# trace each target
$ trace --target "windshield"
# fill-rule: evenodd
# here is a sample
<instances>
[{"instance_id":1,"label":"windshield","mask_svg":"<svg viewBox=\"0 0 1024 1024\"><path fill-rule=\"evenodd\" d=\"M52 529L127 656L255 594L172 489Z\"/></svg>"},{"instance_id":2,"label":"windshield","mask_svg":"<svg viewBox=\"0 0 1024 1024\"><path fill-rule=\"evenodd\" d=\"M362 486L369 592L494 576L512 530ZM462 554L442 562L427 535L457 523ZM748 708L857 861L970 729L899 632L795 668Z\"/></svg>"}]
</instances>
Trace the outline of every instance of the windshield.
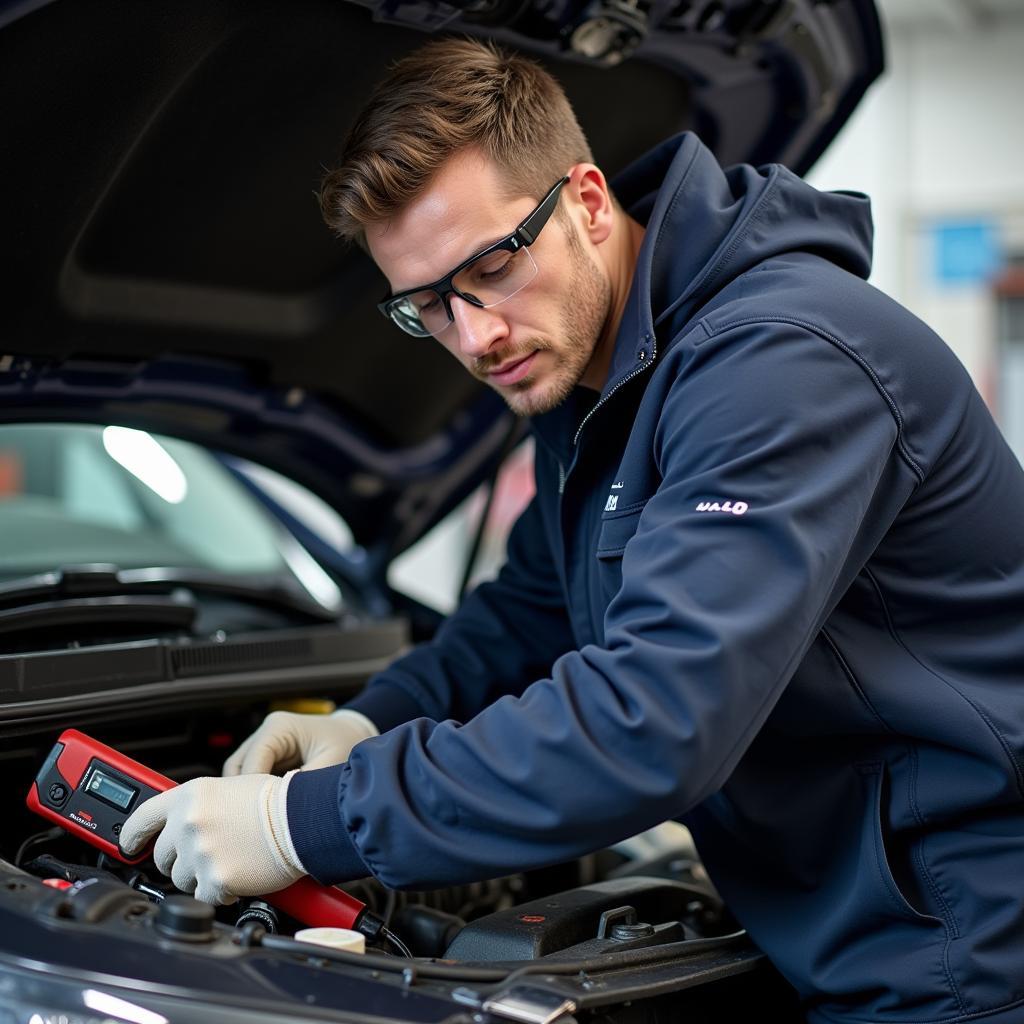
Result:
<instances>
[{"instance_id":1,"label":"windshield","mask_svg":"<svg viewBox=\"0 0 1024 1024\"><path fill-rule=\"evenodd\" d=\"M297 579L321 605L337 604L341 597L330 578L213 454L191 443L116 426L36 424L0 426L0 579L8 579L84 563L112 563L120 568L173 567L264 577L270 574Z\"/></svg>"}]
</instances>

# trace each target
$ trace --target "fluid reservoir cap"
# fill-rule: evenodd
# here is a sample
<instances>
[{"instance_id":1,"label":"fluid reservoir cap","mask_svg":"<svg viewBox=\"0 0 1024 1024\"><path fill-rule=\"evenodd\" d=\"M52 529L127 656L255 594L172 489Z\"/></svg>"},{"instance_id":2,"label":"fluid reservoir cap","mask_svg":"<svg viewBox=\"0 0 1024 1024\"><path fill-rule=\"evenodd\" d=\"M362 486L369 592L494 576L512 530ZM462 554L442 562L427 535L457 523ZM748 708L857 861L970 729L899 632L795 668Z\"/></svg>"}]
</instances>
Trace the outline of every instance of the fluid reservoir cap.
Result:
<instances>
[{"instance_id":1,"label":"fluid reservoir cap","mask_svg":"<svg viewBox=\"0 0 1024 1024\"><path fill-rule=\"evenodd\" d=\"M212 905L181 895L170 895L162 901L157 912L156 921L156 928L165 935L181 941L202 942L212 940L215 911Z\"/></svg>"},{"instance_id":2,"label":"fluid reservoir cap","mask_svg":"<svg viewBox=\"0 0 1024 1024\"><path fill-rule=\"evenodd\" d=\"M317 927L298 930L294 935L295 940L324 946L355 953L365 953L365 938L362 933L347 929L334 927Z\"/></svg>"}]
</instances>

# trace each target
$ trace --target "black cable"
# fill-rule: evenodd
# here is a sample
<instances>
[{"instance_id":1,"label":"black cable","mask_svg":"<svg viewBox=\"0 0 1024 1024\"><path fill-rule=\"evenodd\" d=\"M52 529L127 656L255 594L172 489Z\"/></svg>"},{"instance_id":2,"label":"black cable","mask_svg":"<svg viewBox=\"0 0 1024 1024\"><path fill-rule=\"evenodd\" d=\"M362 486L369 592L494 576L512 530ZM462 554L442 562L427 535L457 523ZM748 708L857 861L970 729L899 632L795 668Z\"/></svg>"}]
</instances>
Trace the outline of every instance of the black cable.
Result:
<instances>
[{"instance_id":1,"label":"black cable","mask_svg":"<svg viewBox=\"0 0 1024 1024\"><path fill-rule=\"evenodd\" d=\"M555 975L574 975L584 972L593 974L630 966L641 967L682 956L728 949L747 939L747 932L740 930L726 935L703 939L693 939L635 950L626 950L580 960L567 960L554 963L535 960L521 967L462 967L416 959L411 965L403 959L380 954L359 954L301 942L281 935L264 935L258 942L264 947L290 953L304 954L310 957L396 973L408 973L414 978L468 982L482 982L505 985L523 976L540 974Z\"/></svg>"},{"instance_id":2,"label":"black cable","mask_svg":"<svg viewBox=\"0 0 1024 1024\"><path fill-rule=\"evenodd\" d=\"M396 934L392 932L387 928L383 928L381 933L385 940L392 944L400 956L411 959L413 955L409 949Z\"/></svg>"},{"instance_id":3,"label":"black cable","mask_svg":"<svg viewBox=\"0 0 1024 1024\"><path fill-rule=\"evenodd\" d=\"M65 834L63 827L55 826L44 831L30 835L22 842L17 851L13 862L16 867L20 867L25 854L30 847L38 842L46 840L56 840Z\"/></svg>"}]
</instances>

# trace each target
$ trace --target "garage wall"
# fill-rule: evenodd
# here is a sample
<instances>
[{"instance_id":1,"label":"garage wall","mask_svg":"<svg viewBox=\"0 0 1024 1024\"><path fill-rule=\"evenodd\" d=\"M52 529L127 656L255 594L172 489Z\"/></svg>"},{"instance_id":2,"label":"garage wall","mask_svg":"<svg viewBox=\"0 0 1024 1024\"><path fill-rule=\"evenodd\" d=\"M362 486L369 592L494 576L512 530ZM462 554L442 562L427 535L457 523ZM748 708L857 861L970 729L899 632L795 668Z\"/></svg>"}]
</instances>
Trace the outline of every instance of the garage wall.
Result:
<instances>
[{"instance_id":1,"label":"garage wall","mask_svg":"<svg viewBox=\"0 0 1024 1024\"><path fill-rule=\"evenodd\" d=\"M1024 426L1016 409L1024 407L1024 377L1018 372L1024 340L1005 336L1019 318L1009 317L995 286L1012 266L1024 266L1024 16L1009 15L986 24L964 19L893 20L883 1L882 14L886 22L890 71L873 89L839 138L807 177L818 187L860 189L871 194L876 223L876 254L872 282L901 301L939 331L964 363L1024 462Z\"/></svg>"}]
</instances>

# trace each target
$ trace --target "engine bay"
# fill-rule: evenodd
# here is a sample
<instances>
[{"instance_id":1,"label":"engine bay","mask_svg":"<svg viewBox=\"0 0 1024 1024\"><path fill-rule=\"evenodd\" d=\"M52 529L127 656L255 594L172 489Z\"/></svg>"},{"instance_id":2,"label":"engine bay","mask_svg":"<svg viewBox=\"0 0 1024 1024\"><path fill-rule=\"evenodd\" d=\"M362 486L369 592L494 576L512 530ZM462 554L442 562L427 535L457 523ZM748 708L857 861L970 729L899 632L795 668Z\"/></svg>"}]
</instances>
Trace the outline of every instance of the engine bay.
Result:
<instances>
[{"instance_id":1,"label":"engine bay","mask_svg":"<svg viewBox=\"0 0 1024 1024\"><path fill-rule=\"evenodd\" d=\"M723 1008L756 1003L764 987L783 985L719 900L683 828L675 823L570 863L428 892L392 891L371 877L341 886L384 925L363 955L314 946L294 939L304 924L262 899L247 899L216 908L177 891L149 859L126 865L27 809L24 798L53 744L56 730L28 731L6 739L2 759L9 778L0 851L0 935L18 938L0 947L0 964L13 955L22 964L44 963L61 978L111 976L132 987L155 991L187 979L188 998L201 1004L268 1005L313 1006L410 1019L443 1019L463 1010L531 1022L575 1014L591 1006L620 1019L640 999L648 1016L668 994L686 992L693 1020L727 1020ZM90 732L177 782L219 773L223 759L269 709L263 705L163 715L149 722L126 714L120 722L91 723Z\"/></svg>"}]
</instances>

